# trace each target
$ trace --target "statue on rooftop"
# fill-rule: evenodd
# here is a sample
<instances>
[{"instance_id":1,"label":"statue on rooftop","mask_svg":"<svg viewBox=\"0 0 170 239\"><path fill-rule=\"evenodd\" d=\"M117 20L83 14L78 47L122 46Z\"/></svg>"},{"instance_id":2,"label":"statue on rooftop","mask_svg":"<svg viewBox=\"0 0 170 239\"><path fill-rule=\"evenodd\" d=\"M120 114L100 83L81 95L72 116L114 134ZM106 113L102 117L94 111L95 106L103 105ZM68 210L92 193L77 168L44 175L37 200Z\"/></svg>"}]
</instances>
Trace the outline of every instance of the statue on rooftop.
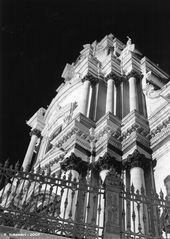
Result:
<instances>
[{"instance_id":1,"label":"statue on rooftop","mask_svg":"<svg viewBox=\"0 0 170 239\"><path fill-rule=\"evenodd\" d=\"M128 40L126 44L126 46L130 46L132 43L131 38L128 36L127 35Z\"/></svg>"}]
</instances>

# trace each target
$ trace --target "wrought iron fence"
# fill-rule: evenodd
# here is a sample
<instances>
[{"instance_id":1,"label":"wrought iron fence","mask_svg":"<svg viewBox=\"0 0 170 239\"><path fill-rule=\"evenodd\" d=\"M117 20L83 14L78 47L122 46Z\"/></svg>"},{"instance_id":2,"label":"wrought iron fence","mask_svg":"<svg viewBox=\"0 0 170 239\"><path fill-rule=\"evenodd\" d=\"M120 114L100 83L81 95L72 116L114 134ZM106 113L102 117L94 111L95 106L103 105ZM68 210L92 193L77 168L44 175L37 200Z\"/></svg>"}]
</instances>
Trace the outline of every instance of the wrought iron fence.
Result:
<instances>
[{"instance_id":1,"label":"wrought iron fence","mask_svg":"<svg viewBox=\"0 0 170 239\"><path fill-rule=\"evenodd\" d=\"M104 197L104 191L102 186L96 187L91 185L83 178L78 178L73 171L63 174L60 172L57 174L51 174L50 167L48 170L44 171L39 167L36 172L25 172L19 169L17 164L13 169L6 164L0 167L0 185L3 181L4 185L0 192L0 225L10 226L30 230L76 238L102 238L103 225L100 221L101 205L102 198ZM91 209L91 202L96 205L96 210ZM91 214L90 221L87 215L88 211ZM96 212L97 210L98 217L96 221Z\"/></svg>"},{"instance_id":2,"label":"wrought iron fence","mask_svg":"<svg viewBox=\"0 0 170 239\"><path fill-rule=\"evenodd\" d=\"M154 239L170 238L170 203L167 197L166 198L161 190L159 195L152 190L149 195L146 195L143 186L140 191L134 189L133 184L131 187L123 190L122 189L120 197L123 201L122 208L122 225L121 229L122 237L127 239L134 238L141 239L139 238Z\"/></svg>"},{"instance_id":3,"label":"wrought iron fence","mask_svg":"<svg viewBox=\"0 0 170 239\"><path fill-rule=\"evenodd\" d=\"M104 184L100 183L93 183L84 177L79 177L74 170L64 173L59 172L55 174L51 172L50 168L44 172L40 167L35 171L27 172L20 170L17 163L14 168L6 163L0 166L0 184L4 184L0 192L0 225L10 226L35 231L64 236L68 238L83 238L90 239L105 238L105 234L106 228L111 226L120 237L128 239L133 238L145 238L149 239L168 238L170 230L170 204L163 194L158 195L152 191L150 195L145 195L144 189L136 191L132 184L131 188L126 188L122 185L112 183L116 177L110 179L111 185L107 179ZM111 201L113 201L112 206L108 206ZM118 185L120 190L118 190L117 185ZM107 215L109 219L107 222Z\"/></svg>"}]
</instances>

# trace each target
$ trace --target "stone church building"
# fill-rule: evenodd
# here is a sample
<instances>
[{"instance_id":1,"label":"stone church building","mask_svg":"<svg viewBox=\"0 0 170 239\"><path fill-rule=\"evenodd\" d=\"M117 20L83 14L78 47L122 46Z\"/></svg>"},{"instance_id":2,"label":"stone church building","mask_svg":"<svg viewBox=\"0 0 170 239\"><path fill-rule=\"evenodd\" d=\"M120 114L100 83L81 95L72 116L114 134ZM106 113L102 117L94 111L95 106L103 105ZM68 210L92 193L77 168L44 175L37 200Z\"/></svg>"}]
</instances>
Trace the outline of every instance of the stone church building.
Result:
<instances>
[{"instance_id":1,"label":"stone church building","mask_svg":"<svg viewBox=\"0 0 170 239\"><path fill-rule=\"evenodd\" d=\"M71 64L67 63L62 73L63 83L58 87L56 96L52 100L47 109L41 107L27 122L30 130L30 142L22 166L20 180L17 185L19 173L10 177L10 181L1 191L1 208L9 208L12 200L13 215L19 212L17 208L23 209L23 215L36 212L36 219L42 212L46 213L45 221L38 223L39 227L29 227L10 225L2 225L10 227L22 228L23 230L45 233L49 233L49 238L54 234L56 238L116 239L121 238L169 238L170 228L170 99L170 87L169 76L135 47L135 43L128 37L127 42L123 43L112 34L108 34L99 42L95 41L91 44L84 45L79 57ZM18 200L6 199L9 191L15 192L15 196L23 190L22 197ZM5 214L3 211L0 215L0 223ZM42 227L46 227L46 231L42 231ZM36 203L36 208L32 209ZM41 187L37 186L40 182Z\"/></svg>"}]
</instances>

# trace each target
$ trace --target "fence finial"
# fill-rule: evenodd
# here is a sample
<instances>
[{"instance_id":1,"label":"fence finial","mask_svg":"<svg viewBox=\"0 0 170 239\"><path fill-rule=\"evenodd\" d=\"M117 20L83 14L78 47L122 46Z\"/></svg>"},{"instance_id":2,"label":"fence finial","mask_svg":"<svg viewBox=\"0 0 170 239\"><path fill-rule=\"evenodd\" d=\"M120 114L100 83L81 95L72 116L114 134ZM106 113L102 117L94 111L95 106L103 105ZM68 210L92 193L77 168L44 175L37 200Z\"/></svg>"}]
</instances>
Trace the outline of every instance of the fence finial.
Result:
<instances>
[{"instance_id":1,"label":"fence finial","mask_svg":"<svg viewBox=\"0 0 170 239\"><path fill-rule=\"evenodd\" d=\"M4 168L8 168L9 164L9 159L8 157L4 164Z\"/></svg>"},{"instance_id":2,"label":"fence finial","mask_svg":"<svg viewBox=\"0 0 170 239\"><path fill-rule=\"evenodd\" d=\"M14 168L17 172L19 169L19 165L20 167L19 159L15 164Z\"/></svg>"}]
</instances>

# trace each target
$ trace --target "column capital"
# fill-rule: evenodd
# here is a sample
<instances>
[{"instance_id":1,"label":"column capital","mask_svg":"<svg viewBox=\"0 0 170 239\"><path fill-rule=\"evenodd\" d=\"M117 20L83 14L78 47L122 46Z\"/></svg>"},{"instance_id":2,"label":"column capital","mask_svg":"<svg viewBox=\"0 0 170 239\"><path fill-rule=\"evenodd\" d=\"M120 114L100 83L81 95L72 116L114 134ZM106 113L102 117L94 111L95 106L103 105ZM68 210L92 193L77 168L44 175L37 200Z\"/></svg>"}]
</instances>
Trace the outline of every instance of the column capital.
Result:
<instances>
[{"instance_id":1,"label":"column capital","mask_svg":"<svg viewBox=\"0 0 170 239\"><path fill-rule=\"evenodd\" d=\"M106 82L107 81L110 79L114 80L115 84L119 84L122 80L122 78L117 75L113 72L109 73L105 78Z\"/></svg>"},{"instance_id":2,"label":"column capital","mask_svg":"<svg viewBox=\"0 0 170 239\"><path fill-rule=\"evenodd\" d=\"M92 83L93 85L98 83L99 81L100 80L96 77L95 77L92 75L88 73L87 76L86 74L82 80L82 82L89 81L90 81L91 85Z\"/></svg>"},{"instance_id":3,"label":"column capital","mask_svg":"<svg viewBox=\"0 0 170 239\"><path fill-rule=\"evenodd\" d=\"M121 174L122 164L119 160L118 162L114 157L111 157L107 152L102 156L104 157L99 157L98 161L94 162L92 166L95 170L99 171L99 172L103 170L109 170L114 169L117 173Z\"/></svg>"},{"instance_id":4,"label":"column capital","mask_svg":"<svg viewBox=\"0 0 170 239\"><path fill-rule=\"evenodd\" d=\"M134 70L133 70L126 76L128 80L133 77L137 79L141 79L142 77L142 75Z\"/></svg>"},{"instance_id":5,"label":"column capital","mask_svg":"<svg viewBox=\"0 0 170 239\"><path fill-rule=\"evenodd\" d=\"M62 170L66 171L70 170L74 170L76 171L83 176L85 176L87 172L88 166L88 162L83 161L80 157L78 157L73 153L71 153L71 155L65 159L64 160L64 161L60 163L60 166Z\"/></svg>"},{"instance_id":6,"label":"column capital","mask_svg":"<svg viewBox=\"0 0 170 239\"><path fill-rule=\"evenodd\" d=\"M31 130L30 135L30 136L35 135L39 138L41 137L41 131L35 128Z\"/></svg>"},{"instance_id":7,"label":"column capital","mask_svg":"<svg viewBox=\"0 0 170 239\"><path fill-rule=\"evenodd\" d=\"M135 167L139 167L143 169L144 169L151 166L151 160L145 157L145 155L140 153L136 148L133 153L129 155L128 156L126 160L121 164L123 164L123 168L126 169L131 169Z\"/></svg>"}]
</instances>

